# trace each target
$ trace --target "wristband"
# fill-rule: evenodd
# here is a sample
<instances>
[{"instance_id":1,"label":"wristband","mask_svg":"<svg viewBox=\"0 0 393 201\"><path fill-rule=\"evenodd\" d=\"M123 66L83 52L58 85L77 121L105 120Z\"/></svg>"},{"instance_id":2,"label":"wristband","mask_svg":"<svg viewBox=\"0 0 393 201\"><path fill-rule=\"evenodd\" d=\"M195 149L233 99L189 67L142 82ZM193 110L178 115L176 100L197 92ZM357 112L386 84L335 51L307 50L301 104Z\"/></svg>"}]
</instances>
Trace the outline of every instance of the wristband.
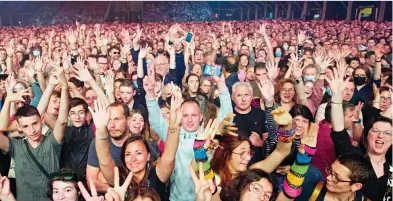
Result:
<instances>
[{"instance_id":1,"label":"wristband","mask_svg":"<svg viewBox=\"0 0 393 201\"><path fill-rule=\"evenodd\" d=\"M100 140L104 140L107 139L108 135L108 132L105 137L99 137L97 134L96 138Z\"/></svg>"},{"instance_id":2,"label":"wristband","mask_svg":"<svg viewBox=\"0 0 393 201\"><path fill-rule=\"evenodd\" d=\"M214 172L210 169L209 173L204 176L204 179L207 180L213 179L215 175L214 176Z\"/></svg>"},{"instance_id":3,"label":"wristband","mask_svg":"<svg viewBox=\"0 0 393 201\"><path fill-rule=\"evenodd\" d=\"M316 147L311 147L307 145L304 144L304 149L307 155L312 156L314 156L316 152Z\"/></svg>"},{"instance_id":4,"label":"wristband","mask_svg":"<svg viewBox=\"0 0 393 201\"><path fill-rule=\"evenodd\" d=\"M353 123L357 124L362 122L361 119L356 120L358 121L353 121Z\"/></svg>"},{"instance_id":5,"label":"wristband","mask_svg":"<svg viewBox=\"0 0 393 201\"><path fill-rule=\"evenodd\" d=\"M303 80L302 78L298 78L300 79L296 79L296 83L299 84L304 81Z\"/></svg>"}]
</instances>

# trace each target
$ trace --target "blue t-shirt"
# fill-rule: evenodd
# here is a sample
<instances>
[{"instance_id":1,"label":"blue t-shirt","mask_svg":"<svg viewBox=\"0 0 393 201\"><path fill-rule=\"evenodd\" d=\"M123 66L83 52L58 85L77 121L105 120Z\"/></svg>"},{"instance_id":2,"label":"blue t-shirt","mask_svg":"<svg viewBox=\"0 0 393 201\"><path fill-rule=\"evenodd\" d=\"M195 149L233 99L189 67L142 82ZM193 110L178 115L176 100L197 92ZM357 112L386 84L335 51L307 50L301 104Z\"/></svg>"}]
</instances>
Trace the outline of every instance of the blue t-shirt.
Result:
<instances>
[{"instance_id":1,"label":"blue t-shirt","mask_svg":"<svg viewBox=\"0 0 393 201\"><path fill-rule=\"evenodd\" d=\"M96 149L95 143L96 139L93 139L90 144L88 156L87 164L93 167L99 168L99 162L97 154ZM119 147L114 144L113 143L111 137L108 137L108 138L110 145L110 152L113 159L117 167L121 167L121 151L122 147Z\"/></svg>"}]
</instances>

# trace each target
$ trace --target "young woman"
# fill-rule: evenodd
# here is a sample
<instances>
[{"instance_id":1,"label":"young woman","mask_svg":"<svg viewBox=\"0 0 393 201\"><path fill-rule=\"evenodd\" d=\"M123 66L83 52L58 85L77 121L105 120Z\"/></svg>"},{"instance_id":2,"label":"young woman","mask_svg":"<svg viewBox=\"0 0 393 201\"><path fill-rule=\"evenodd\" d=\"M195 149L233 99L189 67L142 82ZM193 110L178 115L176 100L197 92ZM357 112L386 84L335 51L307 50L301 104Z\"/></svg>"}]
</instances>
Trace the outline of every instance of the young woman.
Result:
<instances>
[{"instance_id":1,"label":"young woman","mask_svg":"<svg viewBox=\"0 0 393 201\"><path fill-rule=\"evenodd\" d=\"M355 69L353 73L353 77L355 85L356 85L354 94L352 100L354 104L361 102L365 103L372 104L373 98L373 84L374 84L378 87L380 87L380 83L381 79L380 80L381 72L381 62L376 62L376 64L373 77L368 67L364 66L360 66Z\"/></svg>"},{"instance_id":2,"label":"young woman","mask_svg":"<svg viewBox=\"0 0 393 201\"><path fill-rule=\"evenodd\" d=\"M193 98L197 97L197 94L199 87L200 80L199 77L195 74L192 73L186 77L185 82L183 88L183 97L186 99Z\"/></svg>"},{"instance_id":3,"label":"young woman","mask_svg":"<svg viewBox=\"0 0 393 201\"><path fill-rule=\"evenodd\" d=\"M171 116L169 126L169 133L165 143L165 151L161 158L156 166L152 166L150 160L151 157L148 144L142 136L133 136L127 139L122 146L121 155L121 159L120 176L122 181L126 181L126 178L132 176L131 189L134 189L140 186L148 186L154 189L159 194L162 199L165 195L165 190L166 184L174 168L175 156L179 142L180 122L182 116L180 112L181 100L181 95L180 91L176 91L171 100ZM114 184L115 180L115 171L114 173L115 164L109 150L109 141L105 140L108 135L106 126L110 120L103 102L96 102L95 112L91 110L97 130L96 135L98 140L103 139L102 142L96 144L96 149L100 165L101 171L104 177L110 184ZM108 117L104 119L101 117Z\"/></svg>"},{"instance_id":4,"label":"young woman","mask_svg":"<svg viewBox=\"0 0 393 201\"><path fill-rule=\"evenodd\" d=\"M76 201L83 200L79 190L78 183L80 180L79 176L72 171L68 169L60 169L59 172L53 173L50 175L52 179L49 181L48 186L48 190L47 194L49 198L50 199L54 201Z\"/></svg>"}]
</instances>

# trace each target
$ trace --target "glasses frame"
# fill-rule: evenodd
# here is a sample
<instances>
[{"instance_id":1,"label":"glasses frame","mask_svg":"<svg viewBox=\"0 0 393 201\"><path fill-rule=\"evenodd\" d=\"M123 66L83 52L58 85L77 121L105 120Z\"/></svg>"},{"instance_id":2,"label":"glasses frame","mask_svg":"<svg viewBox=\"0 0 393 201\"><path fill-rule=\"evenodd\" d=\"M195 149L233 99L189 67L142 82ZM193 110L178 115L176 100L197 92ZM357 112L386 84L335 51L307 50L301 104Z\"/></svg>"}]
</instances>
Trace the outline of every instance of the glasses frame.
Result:
<instances>
[{"instance_id":1,"label":"glasses frame","mask_svg":"<svg viewBox=\"0 0 393 201\"><path fill-rule=\"evenodd\" d=\"M244 151L239 153L233 152L232 153L240 156L240 158L244 160L247 156L248 155L249 156L252 158L254 156L255 152L253 149L249 149L248 151ZM246 153L247 155L245 155Z\"/></svg>"},{"instance_id":2,"label":"glasses frame","mask_svg":"<svg viewBox=\"0 0 393 201\"><path fill-rule=\"evenodd\" d=\"M330 174L332 177L332 181L334 184L338 184L340 182L349 183L354 181L347 181L338 179L336 174L333 173L331 166L326 166L325 171L328 177Z\"/></svg>"},{"instance_id":3,"label":"glasses frame","mask_svg":"<svg viewBox=\"0 0 393 201\"><path fill-rule=\"evenodd\" d=\"M249 188L250 192L251 192L258 196L262 194L263 193L264 193L264 197L266 200L270 200L273 195L273 193L270 193L270 195L266 193L268 192L264 191L263 186L259 185L261 184L251 183L249 186ZM252 187L257 186L260 188L261 188L262 191L258 193L259 192L256 192L252 189L255 189Z\"/></svg>"}]
</instances>

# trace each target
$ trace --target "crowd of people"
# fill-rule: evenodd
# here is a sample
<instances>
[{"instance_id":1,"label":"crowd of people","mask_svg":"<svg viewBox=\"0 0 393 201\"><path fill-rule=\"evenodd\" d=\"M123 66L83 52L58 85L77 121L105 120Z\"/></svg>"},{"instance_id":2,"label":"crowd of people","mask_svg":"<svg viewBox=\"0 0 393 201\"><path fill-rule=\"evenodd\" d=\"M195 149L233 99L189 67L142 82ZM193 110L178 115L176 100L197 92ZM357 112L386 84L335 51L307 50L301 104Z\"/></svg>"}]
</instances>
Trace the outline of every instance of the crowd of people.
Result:
<instances>
[{"instance_id":1,"label":"crowd of people","mask_svg":"<svg viewBox=\"0 0 393 201\"><path fill-rule=\"evenodd\" d=\"M161 1L163 2L144 2L144 21L150 22L165 21L169 22L188 21L207 21L212 19L213 13L209 5L205 2L195 1L189 2L175 1L171 2L167 2Z\"/></svg>"},{"instance_id":2,"label":"crowd of people","mask_svg":"<svg viewBox=\"0 0 393 201\"><path fill-rule=\"evenodd\" d=\"M7 201L59 200L116 201L132 200L213 201L295 200L332 201L392 200L392 22L342 21L261 20L247 21L122 24L60 24L49 26L0 28L0 151L0 200Z\"/></svg>"}]
</instances>

